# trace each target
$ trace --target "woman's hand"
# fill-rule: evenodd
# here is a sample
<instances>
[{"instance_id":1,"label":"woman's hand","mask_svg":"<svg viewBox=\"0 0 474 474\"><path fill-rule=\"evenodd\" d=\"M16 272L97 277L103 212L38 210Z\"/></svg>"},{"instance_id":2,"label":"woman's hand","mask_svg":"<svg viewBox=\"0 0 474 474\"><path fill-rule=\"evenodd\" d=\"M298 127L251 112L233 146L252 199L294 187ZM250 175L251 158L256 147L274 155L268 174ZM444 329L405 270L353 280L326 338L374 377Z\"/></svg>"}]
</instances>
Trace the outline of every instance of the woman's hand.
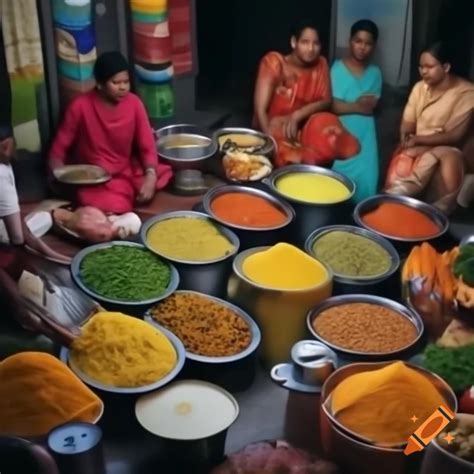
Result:
<instances>
[{"instance_id":1,"label":"woman's hand","mask_svg":"<svg viewBox=\"0 0 474 474\"><path fill-rule=\"evenodd\" d=\"M405 148L411 148L420 145L419 141L417 136L413 134L410 134L405 137L404 143L402 143L402 147Z\"/></svg>"},{"instance_id":2,"label":"woman's hand","mask_svg":"<svg viewBox=\"0 0 474 474\"><path fill-rule=\"evenodd\" d=\"M377 105L378 101L378 97L371 95L360 96L356 102L356 106L359 113L363 115L372 115Z\"/></svg>"},{"instance_id":3,"label":"woman's hand","mask_svg":"<svg viewBox=\"0 0 474 474\"><path fill-rule=\"evenodd\" d=\"M297 114L296 113L292 113L289 117L285 125L285 135L287 139L291 142L294 142L296 139L298 134L299 118Z\"/></svg>"},{"instance_id":4,"label":"woman's hand","mask_svg":"<svg viewBox=\"0 0 474 474\"><path fill-rule=\"evenodd\" d=\"M148 171L145 175L144 181L141 187L137 197L137 203L145 203L150 201L154 197L156 189L156 173L148 173Z\"/></svg>"}]
</instances>

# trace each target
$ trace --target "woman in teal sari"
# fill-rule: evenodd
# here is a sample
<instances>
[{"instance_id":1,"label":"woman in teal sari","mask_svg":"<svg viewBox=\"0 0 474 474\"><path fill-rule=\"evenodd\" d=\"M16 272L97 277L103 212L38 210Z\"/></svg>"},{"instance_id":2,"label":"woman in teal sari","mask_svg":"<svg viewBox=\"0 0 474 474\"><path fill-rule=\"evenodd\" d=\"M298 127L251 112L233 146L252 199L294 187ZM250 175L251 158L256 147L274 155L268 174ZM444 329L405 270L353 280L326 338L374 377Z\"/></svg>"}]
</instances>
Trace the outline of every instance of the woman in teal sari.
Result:
<instances>
[{"instance_id":1,"label":"woman in teal sari","mask_svg":"<svg viewBox=\"0 0 474 474\"><path fill-rule=\"evenodd\" d=\"M353 199L357 203L368 197L376 194L379 174L379 162L375 123L373 114L381 95L382 85L382 76L379 67L369 63L370 58L375 47L378 36L378 29L375 23L369 20L359 20L351 27L350 46L350 55L346 58L335 61L331 69L331 76L333 99L333 111L340 116L341 121L348 131L358 139L361 147L360 153L354 157L343 161L336 160L332 168L352 179L356 184L356 191Z\"/></svg>"}]
</instances>

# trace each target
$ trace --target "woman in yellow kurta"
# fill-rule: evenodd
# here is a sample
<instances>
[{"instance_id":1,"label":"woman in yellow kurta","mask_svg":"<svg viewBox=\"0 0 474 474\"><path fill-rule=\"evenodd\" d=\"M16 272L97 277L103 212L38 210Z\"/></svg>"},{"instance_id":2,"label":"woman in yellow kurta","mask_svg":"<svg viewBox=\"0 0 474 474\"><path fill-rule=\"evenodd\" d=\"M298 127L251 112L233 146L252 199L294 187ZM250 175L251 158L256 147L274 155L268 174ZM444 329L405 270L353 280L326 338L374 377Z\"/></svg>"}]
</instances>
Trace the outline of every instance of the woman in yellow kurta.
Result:
<instances>
[{"instance_id":1,"label":"woman in yellow kurta","mask_svg":"<svg viewBox=\"0 0 474 474\"><path fill-rule=\"evenodd\" d=\"M395 153L388 171L385 189L387 193L421 197L447 213L453 211L456 206L456 199L462 185L464 173L464 157L460 149L468 131L474 106L474 85L452 73L448 47L445 43L438 42L429 47L421 54L419 67L422 80L414 86L404 112L400 132L400 147Z\"/></svg>"}]
</instances>

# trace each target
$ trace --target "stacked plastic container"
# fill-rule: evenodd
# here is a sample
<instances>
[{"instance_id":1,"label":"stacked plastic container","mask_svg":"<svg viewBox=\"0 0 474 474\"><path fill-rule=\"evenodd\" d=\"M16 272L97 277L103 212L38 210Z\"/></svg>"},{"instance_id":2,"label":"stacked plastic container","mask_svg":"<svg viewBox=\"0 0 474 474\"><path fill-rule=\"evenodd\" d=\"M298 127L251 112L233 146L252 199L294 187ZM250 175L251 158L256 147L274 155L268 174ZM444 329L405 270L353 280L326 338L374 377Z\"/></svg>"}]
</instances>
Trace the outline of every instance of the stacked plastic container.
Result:
<instances>
[{"instance_id":1,"label":"stacked plastic container","mask_svg":"<svg viewBox=\"0 0 474 474\"><path fill-rule=\"evenodd\" d=\"M171 34L172 46L172 59L174 70L176 76L193 72L192 43L192 32L191 7L190 0L169 0L169 22Z\"/></svg>"},{"instance_id":2,"label":"stacked plastic container","mask_svg":"<svg viewBox=\"0 0 474 474\"><path fill-rule=\"evenodd\" d=\"M52 0L55 34L59 87L62 107L66 106L77 95L90 90L96 85L93 76L93 67L97 56L95 34L92 12L91 0Z\"/></svg>"},{"instance_id":3,"label":"stacked plastic container","mask_svg":"<svg viewBox=\"0 0 474 474\"><path fill-rule=\"evenodd\" d=\"M152 119L159 119L173 116L174 111L174 98L172 82L174 72L172 61L172 45L168 19L168 0L131 0L133 43L133 52L138 91L147 108L148 114Z\"/></svg>"}]
</instances>

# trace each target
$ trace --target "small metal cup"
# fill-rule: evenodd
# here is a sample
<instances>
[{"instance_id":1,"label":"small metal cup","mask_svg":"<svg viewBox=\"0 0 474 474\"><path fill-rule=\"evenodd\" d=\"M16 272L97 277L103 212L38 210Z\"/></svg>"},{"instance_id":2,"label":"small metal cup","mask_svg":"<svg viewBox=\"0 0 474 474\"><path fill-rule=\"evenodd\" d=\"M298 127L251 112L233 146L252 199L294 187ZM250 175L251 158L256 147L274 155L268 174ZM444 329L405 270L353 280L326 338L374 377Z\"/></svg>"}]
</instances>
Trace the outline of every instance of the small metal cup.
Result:
<instances>
[{"instance_id":1,"label":"small metal cup","mask_svg":"<svg viewBox=\"0 0 474 474\"><path fill-rule=\"evenodd\" d=\"M57 463L61 473L76 474L105 474L105 467L102 442L102 430L96 425L78 422L73 422L62 425L52 430L48 436L48 448L52 453Z\"/></svg>"},{"instance_id":2,"label":"small metal cup","mask_svg":"<svg viewBox=\"0 0 474 474\"><path fill-rule=\"evenodd\" d=\"M337 354L324 344L313 340L302 340L293 345L291 352L292 363L287 363L279 364L273 367L271 371L271 377L277 383L288 389L308 393L319 393L325 381L337 367Z\"/></svg>"},{"instance_id":3,"label":"small metal cup","mask_svg":"<svg viewBox=\"0 0 474 474\"><path fill-rule=\"evenodd\" d=\"M323 344L316 341L308 340L304 340L296 343L291 350L291 355L294 365L296 373L302 382L308 385L322 385L324 382L335 369L337 364L337 355L330 348Z\"/></svg>"}]
</instances>

